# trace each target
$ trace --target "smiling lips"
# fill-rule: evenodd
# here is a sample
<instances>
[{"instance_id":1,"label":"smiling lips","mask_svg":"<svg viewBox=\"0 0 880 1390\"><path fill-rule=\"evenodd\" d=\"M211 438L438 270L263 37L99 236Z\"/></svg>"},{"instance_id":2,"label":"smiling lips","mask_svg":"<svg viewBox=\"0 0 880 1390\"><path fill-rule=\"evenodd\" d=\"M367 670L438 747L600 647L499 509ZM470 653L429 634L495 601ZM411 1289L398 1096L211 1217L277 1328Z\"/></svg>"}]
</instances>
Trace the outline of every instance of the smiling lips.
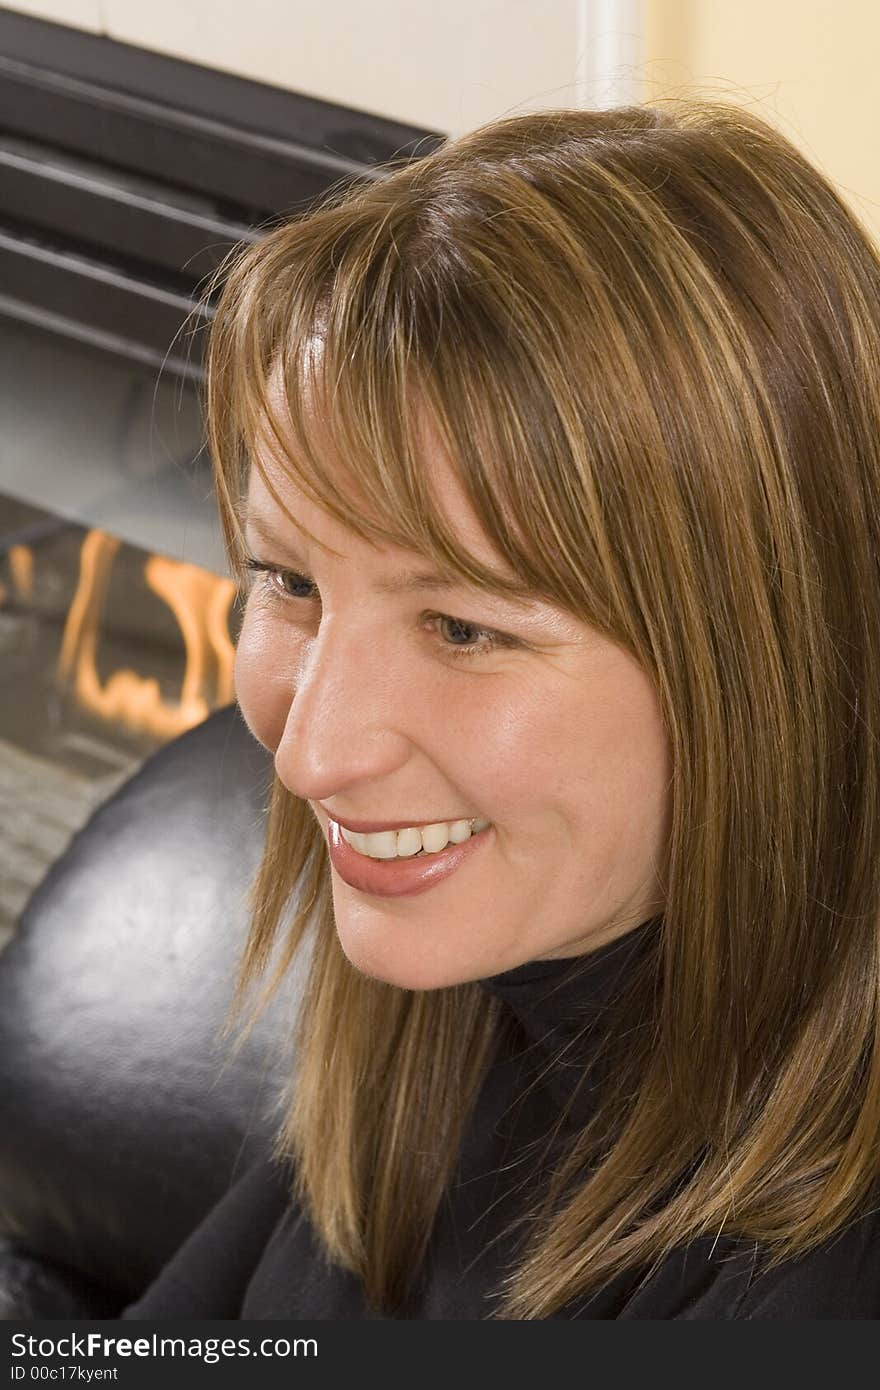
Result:
<instances>
[{"instance_id":1,"label":"smiling lips","mask_svg":"<svg viewBox=\"0 0 880 1390\"><path fill-rule=\"evenodd\" d=\"M470 859L489 838L493 827L482 817L472 821L440 822L421 827L413 826L369 832L352 831L331 817L328 824L331 862L341 878L352 887L366 893L389 897L417 894L437 885ZM453 827L461 837L457 840L448 833Z\"/></svg>"}]
</instances>

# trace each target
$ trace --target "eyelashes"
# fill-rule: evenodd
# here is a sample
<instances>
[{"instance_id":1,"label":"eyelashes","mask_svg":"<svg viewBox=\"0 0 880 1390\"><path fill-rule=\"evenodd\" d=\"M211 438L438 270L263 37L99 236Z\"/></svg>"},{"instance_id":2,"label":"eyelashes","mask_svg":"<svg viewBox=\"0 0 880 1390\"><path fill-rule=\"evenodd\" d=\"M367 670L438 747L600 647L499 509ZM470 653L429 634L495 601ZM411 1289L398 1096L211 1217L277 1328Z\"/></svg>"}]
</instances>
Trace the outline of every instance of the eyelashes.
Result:
<instances>
[{"instance_id":1,"label":"eyelashes","mask_svg":"<svg viewBox=\"0 0 880 1390\"><path fill-rule=\"evenodd\" d=\"M445 624L458 629L469 629L482 640L464 644L456 643L443 643L451 656L458 657L464 656L473 657L483 655L502 647L509 648L518 645L515 640L493 630L480 627L465 620L455 618L442 614L425 614L426 621L436 623L441 630Z\"/></svg>"},{"instance_id":2,"label":"eyelashes","mask_svg":"<svg viewBox=\"0 0 880 1390\"><path fill-rule=\"evenodd\" d=\"M268 582L267 587L275 590L279 597L301 600L311 596L290 593L283 586L283 581L290 579L300 584L308 585L314 588L313 582L297 572L266 562L259 561L249 556L246 560L246 570L262 575L267 581L273 577L283 580L281 585L274 585Z\"/></svg>"},{"instance_id":3,"label":"eyelashes","mask_svg":"<svg viewBox=\"0 0 880 1390\"><path fill-rule=\"evenodd\" d=\"M513 648L522 645L517 639L509 635L448 614L428 613L423 615L424 622L431 624L439 636L444 631L471 634L471 639L464 642L440 640L445 653L457 659L473 659L501 648ZM245 562L246 571L259 578L260 585L270 597L284 603L293 604L311 602L317 598L315 583L299 572L248 556ZM305 588L312 592L302 593L290 592L296 588Z\"/></svg>"}]
</instances>

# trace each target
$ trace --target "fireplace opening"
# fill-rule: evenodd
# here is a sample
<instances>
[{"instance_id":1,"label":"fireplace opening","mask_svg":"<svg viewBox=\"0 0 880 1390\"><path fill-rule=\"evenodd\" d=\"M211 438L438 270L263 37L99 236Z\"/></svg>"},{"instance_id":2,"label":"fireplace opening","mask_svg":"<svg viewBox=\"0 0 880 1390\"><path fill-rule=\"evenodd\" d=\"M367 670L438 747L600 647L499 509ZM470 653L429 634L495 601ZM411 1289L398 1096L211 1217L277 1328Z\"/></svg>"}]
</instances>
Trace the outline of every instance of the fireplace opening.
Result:
<instances>
[{"instance_id":1,"label":"fireplace opening","mask_svg":"<svg viewBox=\"0 0 880 1390\"><path fill-rule=\"evenodd\" d=\"M232 700L232 665L239 614L232 581L195 564L148 551L99 528L91 528L0 493L0 685L3 691L3 719L0 737L0 938L6 939L33 888L93 810L161 744L199 723L214 709Z\"/></svg>"}]
</instances>

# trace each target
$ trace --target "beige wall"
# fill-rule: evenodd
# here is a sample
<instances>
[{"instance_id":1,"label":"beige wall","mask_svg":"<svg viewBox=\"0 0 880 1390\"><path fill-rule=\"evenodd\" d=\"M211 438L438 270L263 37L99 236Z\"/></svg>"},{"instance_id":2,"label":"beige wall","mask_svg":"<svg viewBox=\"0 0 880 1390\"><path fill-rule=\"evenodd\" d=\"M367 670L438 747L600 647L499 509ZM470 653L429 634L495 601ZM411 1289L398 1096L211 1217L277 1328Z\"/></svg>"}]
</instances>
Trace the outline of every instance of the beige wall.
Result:
<instances>
[{"instance_id":1,"label":"beige wall","mask_svg":"<svg viewBox=\"0 0 880 1390\"><path fill-rule=\"evenodd\" d=\"M880 48L880 3L876 0L644 0L644 96L694 87L751 105L778 126L829 175L875 236L880 237L880 76L876 67Z\"/></svg>"}]
</instances>

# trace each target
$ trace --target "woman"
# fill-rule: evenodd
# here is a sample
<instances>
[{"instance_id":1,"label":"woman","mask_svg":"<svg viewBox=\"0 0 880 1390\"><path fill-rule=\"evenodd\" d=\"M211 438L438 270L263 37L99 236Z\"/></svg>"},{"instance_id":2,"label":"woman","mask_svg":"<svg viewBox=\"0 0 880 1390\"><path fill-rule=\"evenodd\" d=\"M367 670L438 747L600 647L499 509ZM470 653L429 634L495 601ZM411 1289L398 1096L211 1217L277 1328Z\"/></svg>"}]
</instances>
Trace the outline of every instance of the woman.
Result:
<instances>
[{"instance_id":1,"label":"woman","mask_svg":"<svg viewBox=\"0 0 880 1390\"><path fill-rule=\"evenodd\" d=\"M241 1179L127 1317L708 1318L880 1316L878 971L880 867L880 263L865 234L821 174L759 118L725 105L671 104L655 108L545 112L495 122L370 185L346 190L244 253L229 273L212 334L207 407L228 550L249 591L235 669L239 703L253 734L274 753L276 777L241 982L277 981L299 951L311 952L291 1096L276 1153Z\"/></svg>"}]
</instances>

